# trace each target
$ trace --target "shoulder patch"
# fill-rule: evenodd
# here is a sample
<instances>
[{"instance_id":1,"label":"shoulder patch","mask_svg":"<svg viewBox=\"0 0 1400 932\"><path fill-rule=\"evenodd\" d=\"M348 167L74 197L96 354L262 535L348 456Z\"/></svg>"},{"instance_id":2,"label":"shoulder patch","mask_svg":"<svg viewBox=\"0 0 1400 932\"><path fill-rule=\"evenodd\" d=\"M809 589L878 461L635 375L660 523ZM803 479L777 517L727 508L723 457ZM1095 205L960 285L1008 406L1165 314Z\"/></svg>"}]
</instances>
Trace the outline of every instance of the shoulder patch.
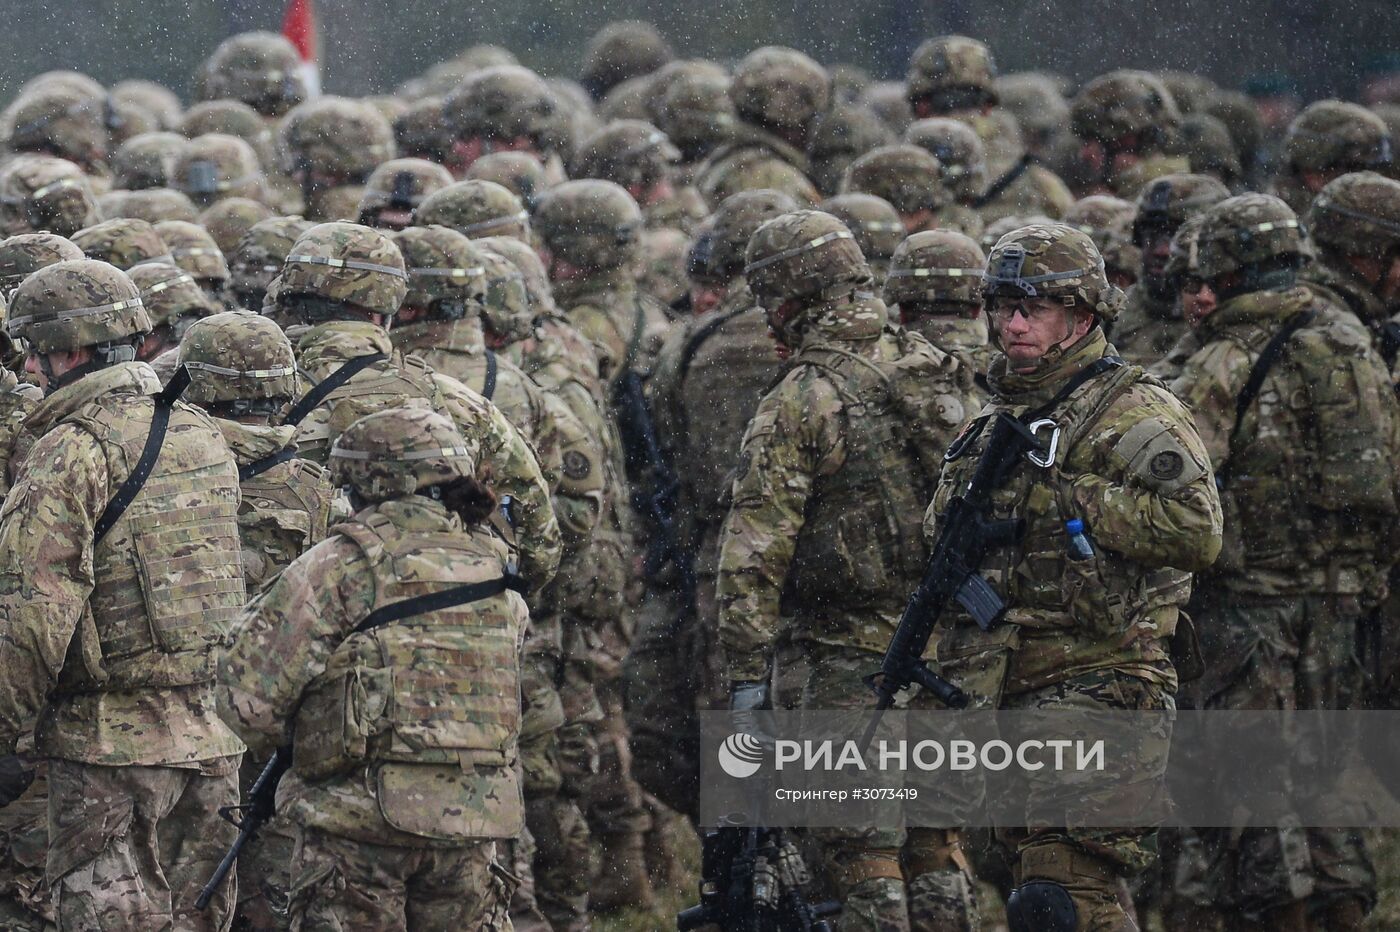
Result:
<instances>
[{"instance_id":1,"label":"shoulder patch","mask_svg":"<svg viewBox=\"0 0 1400 932\"><path fill-rule=\"evenodd\" d=\"M587 478L592 470L588 457L576 450L564 451L562 458L562 467L565 476L572 480L578 481Z\"/></svg>"},{"instance_id":2,"label":"shoulder patch","mask_svg":"<svg viewBox=\"0 0 1400 932\"><path fill-rule=\"evenodd\" d=\"M1174 479L1181 475L1184 468L1184 460L1181 454L1174 450L1167 450L1154 455L1149 465L1149 471L1153 478L1162 481Z\"/></svg>"}]
</instances>

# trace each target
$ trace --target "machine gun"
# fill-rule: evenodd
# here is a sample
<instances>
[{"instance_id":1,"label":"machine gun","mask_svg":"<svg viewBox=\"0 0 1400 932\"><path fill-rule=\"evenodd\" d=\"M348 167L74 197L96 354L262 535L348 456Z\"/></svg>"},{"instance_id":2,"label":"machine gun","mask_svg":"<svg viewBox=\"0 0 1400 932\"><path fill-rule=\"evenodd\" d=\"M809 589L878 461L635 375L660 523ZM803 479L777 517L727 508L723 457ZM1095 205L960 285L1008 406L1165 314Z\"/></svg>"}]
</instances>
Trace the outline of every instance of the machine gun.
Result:
<instances>
[{"instance_id":1,"label":"machine gun","mask_svg":"<svg viewBox=\"0 0 1400 932\"><path fill-rule=\"evenodd\" d=\"M288 746L278 749L262 771L250 790L247 802L241 805L220 807L219 816L239 829L238 835L202 889L195 903L197 910L205 910L213 896L217 893L235 864L243 848L275 814L275 796L278 783L292 763L292 748Z\"/></svg>"}]
</instances>

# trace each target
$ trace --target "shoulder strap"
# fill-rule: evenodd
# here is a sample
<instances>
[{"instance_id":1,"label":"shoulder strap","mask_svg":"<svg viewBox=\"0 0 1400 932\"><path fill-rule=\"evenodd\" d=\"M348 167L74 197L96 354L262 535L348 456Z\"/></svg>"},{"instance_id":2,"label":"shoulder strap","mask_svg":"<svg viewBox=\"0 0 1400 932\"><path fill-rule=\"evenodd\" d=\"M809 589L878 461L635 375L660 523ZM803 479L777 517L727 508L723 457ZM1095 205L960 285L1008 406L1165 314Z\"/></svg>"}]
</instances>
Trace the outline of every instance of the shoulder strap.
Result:
<instances>
[{"instance_id":1,"label":"shoulder strap","mask_svg":"<svg viewBox=\"0 0 1400 932\"><path fill-rule=\"evenodd\" d=\"M1256 399L1268 374L1281 359L1287 344L1296 333L1315 319L1317 311L1310 309L1299 313L1290 319L1273 335L1256 360L1246 382L1236 399L1235 408L1235 419L1230 438L1230 449L1234 448L1244 415ZM1227 457L1217 475L1217 483L1223 487L1229 479L1232 470L1231 459Z\"/></svg>"},{"instance_id":2,"label":"shoulder strap","mask_svg":"<svg viewBox=\"0 0 1400 932\"><path fill-rule=\"evenodd\" d=\"M1034 160L1030 152L1025 152L1021 157L1010 169L993 183L984 193L974 200L971 206L975 209L980 209L988 205L998 197L1026 171Z\"/></svg>"},{"instance_id":3,"label":"shoulder strap","mask_svg":"<svg viewBox=\"0 0 1400 932\"><path fill-rule=\"evenodd\" d=\"M1046 415L1057 407L1084 384L1102 374L1125 365L1124 359L1114 356L1104 356L1087 366L1070 379L1050 400L1043 405L1022 415L1020 419L1027 424Z\"/></svg>"},{"instance_id":4,"label":"shoulder strap","mask_svg":"<svg viewBox=\"0 0 1400 932\"><path fill-rule=\"evenodd\" d=\"M645 322L645 309L639 294L635 299L635 314L633 328L620 369L623 373L633 370L637 355L641 344Z\"/></svg>"},{"instance_id":5,"label":"shoulder strap","mask_svg":"<svg viewBox=\"0 0 1400 932\"><path fill-rule=\"evenodd\" d=\"M315 386L290 409L282 422L287 425L296 426L333 392L362 370L370 365L388 359L385 353L375 353L352 358Z\"/></svg>"},{"instance_id":6,"label":"shoulder strap","mask_svg":"<svg viewBox=\"0 0 1400 932\"><path fill-rule=\"evenodd\" d=\"M253 478L269 470L277 465L295 458L297 454L296 446L292 445L276 453L239 467L238 473L240 482Z\"/></svg>"},{"instance_id":7,"label":"shoulder strap","mask_svg":"<svg viewBox=\"0 0 1400 932\"><path fill-rule=\"evenodd\" d=\"M683 347L677 369L679 382L683 382L693 360L695 356L705 341L727 322L745 311L748 308L741 308L723 314L719 314L707 321L694 331Z\"/></svg>"},{"instance_id":8,"label":"shoulder strap","mask_svg":"<svg viewBox=\"0 0 1400 932\"><path fill-rule=\"evenodd\" d=\"M498 362L495 352L489 348L485 350L486 370L482 393L483 397L488 400L492 399L496 388L498 372Z\"/></svg>"},{"instance_id":9,"label":"shoulder strap","mask_svg":"<svg viewBox=\"0 0 1400 932\"><path fill-rule=\"evenodd\" d=\"M1388 368L1393 368L1397 358L1400 354L1400 323L1393 321L1384 321L1379 328L1379 350Z\"/></svg>"},{"instance_id":10,"label":"shoulder strap","mask_svg":"<svg viewBox=\"0 0 1400 932\"><path fill-rule=\"evenodd\" d=\"M171 409L190 382L189 375L184 366L180 366L165 388L155 396L155 405L150 429L141 454L135 466L101 513L94 527L94 546L102 540L134 500L148 479L161 451L167 431Z\"/></svg>"},{"instance_id":11,"label":"shoulder strap","mask_svg":"<svg viewBox=\"0 0 1400 932\"><path fill-rule=\"evenodd\" d=\"M524 594L528 588L523 578L508 571L503 577L477 583L462 585L384 605L372 612L353 629L352 633L362 633L378 627L418 615L486 599L503 593L508 590Z\"/></svg>"}]
</instances>

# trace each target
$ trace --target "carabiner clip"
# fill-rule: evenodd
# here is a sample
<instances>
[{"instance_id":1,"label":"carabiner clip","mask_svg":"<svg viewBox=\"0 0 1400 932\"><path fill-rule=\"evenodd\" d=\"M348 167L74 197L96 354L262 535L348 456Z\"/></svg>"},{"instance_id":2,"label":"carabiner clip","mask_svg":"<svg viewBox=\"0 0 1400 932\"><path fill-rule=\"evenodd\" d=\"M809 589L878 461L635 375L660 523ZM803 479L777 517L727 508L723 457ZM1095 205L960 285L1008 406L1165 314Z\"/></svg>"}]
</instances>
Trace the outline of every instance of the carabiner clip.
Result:
<instances>
[{"instance_id":1,"label":"carabiner clip","mask_svg":"<svg viewBox=\"0 0 1400 932\"><path fill-rule=\"evenodd\" d=\"M1047 445L1043 446L1044 453L1039 453L1034 450L1027 450L1026 455L1029 462L1036 466L1043 468L1049 468L1054 465L1057 455L1060 436L1060 427L1052 419L1044 418L1035 421L1028 425L1028 429L1032 435L1038 436L1042 428L1049 427L1052 431Z\"/></svg>"}]
</instances>

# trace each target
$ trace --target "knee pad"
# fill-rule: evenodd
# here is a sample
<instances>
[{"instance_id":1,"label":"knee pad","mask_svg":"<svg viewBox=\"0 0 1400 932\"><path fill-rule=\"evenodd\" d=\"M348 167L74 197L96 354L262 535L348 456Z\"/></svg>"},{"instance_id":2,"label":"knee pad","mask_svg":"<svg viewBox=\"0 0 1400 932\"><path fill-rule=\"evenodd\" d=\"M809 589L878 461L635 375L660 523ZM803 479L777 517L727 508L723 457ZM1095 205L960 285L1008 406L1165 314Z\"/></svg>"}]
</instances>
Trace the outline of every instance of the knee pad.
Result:
<instances>
[{"instance_id":1,"label":"knee pad","mask_svg":"<svg viewBox=\"0 0 1400 932\"><path fill-rule=\"evenodd\" d=\"M1006 904L1006 912L1010 932L1075 932L1078 920L1077 910L1066 888L1059 883L1045 880L1032 880L1021 885L1013 890Z\"/></svg>"}]
</instances>

